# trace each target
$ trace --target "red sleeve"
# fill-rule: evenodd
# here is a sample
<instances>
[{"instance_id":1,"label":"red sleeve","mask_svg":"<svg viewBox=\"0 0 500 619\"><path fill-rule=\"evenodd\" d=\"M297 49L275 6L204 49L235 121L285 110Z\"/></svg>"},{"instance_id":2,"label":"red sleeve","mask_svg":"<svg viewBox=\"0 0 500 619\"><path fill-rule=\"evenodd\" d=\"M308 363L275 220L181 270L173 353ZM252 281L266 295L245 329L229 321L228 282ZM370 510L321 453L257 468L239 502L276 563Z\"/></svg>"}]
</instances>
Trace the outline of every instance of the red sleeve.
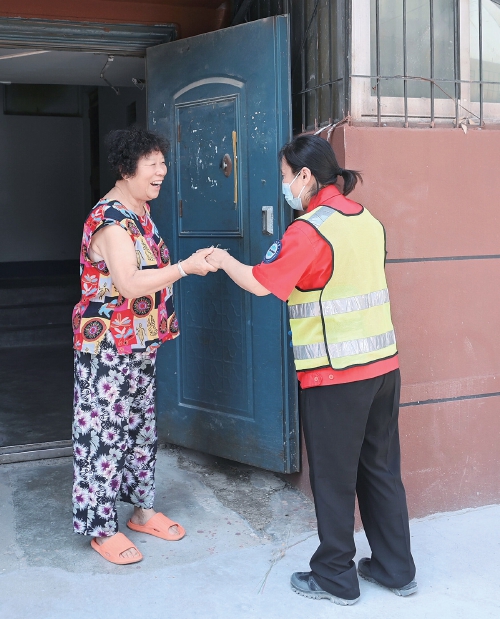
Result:
<instances>
[{"instance_id":1,"label":"red sleeve","mask_svg":"<svg viewBox=\"0 0 500 619\"><path fill-rule=\"evenodd\" d=\"M312 226L302 221L298 221L289 226L281 240L273 243L263 262L253 267L252 273L259 283L282 301L286 301L304 273L316 258L320 249L321 237Z\"/></svg>"}]
</instances>

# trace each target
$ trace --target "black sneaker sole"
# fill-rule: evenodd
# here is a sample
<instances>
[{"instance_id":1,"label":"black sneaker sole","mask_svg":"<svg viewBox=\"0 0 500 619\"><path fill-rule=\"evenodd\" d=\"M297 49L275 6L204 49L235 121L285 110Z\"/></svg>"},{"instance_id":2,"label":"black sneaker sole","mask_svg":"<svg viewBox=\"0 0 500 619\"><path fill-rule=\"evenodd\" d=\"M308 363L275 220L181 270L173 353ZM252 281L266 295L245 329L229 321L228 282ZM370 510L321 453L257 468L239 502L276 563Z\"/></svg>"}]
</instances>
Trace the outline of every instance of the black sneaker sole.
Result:
<instances>
[{"instance_id":1,"label":"black sneaker sole","mask_svg":"<svg viewBox=\"0 0 500 619\"><path fill-rule=\"evenodd\" d=\"M298 588L292 584L289 584L294 592L306 598L319 600L322 599L326 599L333 603L343 606L349 606L355 604L359 599L359 597L353 600L349 600L337 597L327 592L306 592Z\"/></svg>"},{"instance_id":2,"label":"black sneaker sole","mask_svg":"<svg viewBox=\"0 0 500 619\"><path fill-rule=\"evenodd\" d=\"M416 582L410 583L404 587L400 588L394 588L388 587L380 583L372 577L365 574L358 569L358 573L360 577L367 581L389 590L395 594L401 597L406 597L415 593L418 592L418 586Z\"/></svg>"}]
</instances>

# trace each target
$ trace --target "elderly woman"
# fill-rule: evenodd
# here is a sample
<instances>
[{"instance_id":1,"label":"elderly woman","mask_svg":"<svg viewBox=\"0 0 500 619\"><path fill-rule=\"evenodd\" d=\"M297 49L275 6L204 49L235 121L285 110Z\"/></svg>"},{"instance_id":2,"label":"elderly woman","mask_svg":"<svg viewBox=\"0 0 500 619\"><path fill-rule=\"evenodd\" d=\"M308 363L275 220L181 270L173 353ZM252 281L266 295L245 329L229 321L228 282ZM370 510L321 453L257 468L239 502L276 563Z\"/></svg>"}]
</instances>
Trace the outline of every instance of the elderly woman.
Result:
<instances>
[{"instance_id":1,"label":"elderly woman","mask_svg":"<svg viewBox=\"0 0 500 619\"><path fill-rule=\"evenodd\" d=\"M85 221L80 259L82 296L73 313L75 361L74 418L73 428L74 450L74 480L73 493L74 531L92 537L91 546L108 561L119 564L134 563L142 559L141 553L125 535L117 531L116 500L120 499L133 505L134 511L127 525L130 529L173 541L181 539L185 533L183 527L153 509L155 487L154 476L157 442L155 422L155 363L158 346L178 336L179 330L173 304L172 283L189 274L205 275L217 269L206 262L205 257L213 250L205 249L172 266L167 248L151 218L148 201L157 198L167 171L165 156L168 146L165 140L154 133L138 128L113 132L108 138L109 161L116 175L116 184L94 207Z\"/></svg>"}]
</instances>

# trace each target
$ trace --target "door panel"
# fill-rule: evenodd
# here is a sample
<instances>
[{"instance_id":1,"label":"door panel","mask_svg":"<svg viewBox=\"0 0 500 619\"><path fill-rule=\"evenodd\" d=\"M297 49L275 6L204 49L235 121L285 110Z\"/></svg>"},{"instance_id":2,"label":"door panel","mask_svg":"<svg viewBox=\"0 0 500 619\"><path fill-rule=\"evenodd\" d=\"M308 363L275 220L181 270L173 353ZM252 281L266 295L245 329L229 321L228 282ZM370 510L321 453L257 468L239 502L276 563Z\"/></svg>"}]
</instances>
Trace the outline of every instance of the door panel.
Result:
<instances>
[{"instance_id":1,"label":"door panel","mask_svg":"<svg viewBox=\"0 0 500 619\"><path fill-rule=\"evenodd\" d=\"M182 215L180 219L180 235L197 235L204 236L218 233L241 236L240 212L237 208L237 188L235 181L236 175L232 169L234 164L233 132L237 136L236 128L237 110L237 96L214 101L176 105L178 131L180 135L177 144L177 160L179 179L179 198L182 202Z\"/></svg>"},{"instance_id":2,"label":"door panel","mask_svg":"<svg viewBox=\"0 0 500 619\"><path fill-rule=\"evenodd\" d=\"M277 152L290 136L290 98L287 19L279 16L151 48L147 53L149 125L169 138L168 173L159 199L153 205L154 218L175 259L186 257L201 246L220 245L245 264L258 264L274 239L280 237L291 218L291 210L283 205ZM182 336L160 348L158 362L158 408L160 436L166 441L283 473L298 470L296 382L287 334L286 306L273 296L255 297L237 287L222 271L204 278L189 276L175 284L175 304ZM271 236L262 231L262 207L272 205L275 226Z\"/></svg>"},{"instance_id":3,"label":"door panel","mask_svg":"<svg viewBox=\"0 0 500 619\"><path fill-rule=\"evenodd\" d=\"M252 333L245 323L245 317L250 311L245 298L246 294L232 283L223 273L208 277L202 282L193 279L185 280L182 293L182 339L180 340L181 384L182 391L179 395L179 405L194 407L216 414L229 414L250 419L253 415L251 383L252 369L247 362L247 350L252 348Z\"/></svg>"}]
</instances>

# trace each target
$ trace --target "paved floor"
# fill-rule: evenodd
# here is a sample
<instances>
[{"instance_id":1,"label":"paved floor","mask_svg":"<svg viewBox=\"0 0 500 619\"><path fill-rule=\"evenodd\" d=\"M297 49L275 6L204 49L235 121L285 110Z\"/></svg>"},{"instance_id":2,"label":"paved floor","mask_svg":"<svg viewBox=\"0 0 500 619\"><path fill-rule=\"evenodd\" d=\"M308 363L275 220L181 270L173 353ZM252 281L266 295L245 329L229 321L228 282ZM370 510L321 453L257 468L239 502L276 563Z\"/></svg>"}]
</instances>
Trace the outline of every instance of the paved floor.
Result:
<instances>
[{"instance_id":1,"label":"paved floor","mask_svg":"<svg viewBox=\"0 0 500 619\"><path fill-rule=\"evenodd\" d=\"M437 515L411 522L413 551L418 571L419 594L403 599L375 585L361 581L361 599L355 606L343 608L326 601L307 600L293 593L288 585L291 572L308 569L308 560L317 545L313 508L309 500L271 473L175 449L162 449L159 454L157 508L180 521L189 532L183 541L172 543L132 532L128 533L146 557L141 563L131 566L113 566L92 551L86 538L72 534L69 498L71 482L71 461L66 458L29 463L12 464L0 466L0 525L2 533L0 556L0 618L5 619L126 619L137 617L152 619L280 619L342 617L379 619L467 619L500 617L499 585L500 563L500 506ZM358 558L370 555L366 539L362 532L356 535ZM123 531L131 507L120 505L120 525Z\"/></svg>"}]
</instances>

